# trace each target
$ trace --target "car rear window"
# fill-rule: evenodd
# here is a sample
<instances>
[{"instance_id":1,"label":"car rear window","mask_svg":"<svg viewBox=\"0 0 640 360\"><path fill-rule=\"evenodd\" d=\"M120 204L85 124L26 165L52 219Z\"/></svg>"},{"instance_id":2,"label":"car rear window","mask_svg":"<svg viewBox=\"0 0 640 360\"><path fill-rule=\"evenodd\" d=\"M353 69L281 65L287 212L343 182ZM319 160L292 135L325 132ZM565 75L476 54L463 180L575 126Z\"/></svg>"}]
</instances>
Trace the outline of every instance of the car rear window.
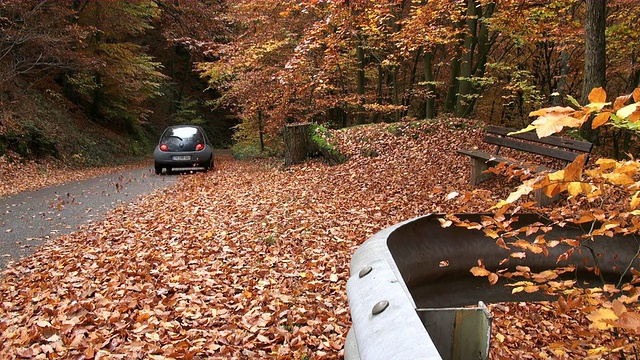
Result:
<instances>
[{"instance_id":1,"label":"car rear window","mask_svg":"<svg viewBox=\"0 0 640 360\"><path fill-rule=\"evenodd\" d=\"M194 151L197 143L204 143L204 139L202 134L197 128L191 127L180 127L178 128L171 128L166 130L161 139L161 143L167 144L169 147L169 151Z\"/></svg>"}]
</instances>

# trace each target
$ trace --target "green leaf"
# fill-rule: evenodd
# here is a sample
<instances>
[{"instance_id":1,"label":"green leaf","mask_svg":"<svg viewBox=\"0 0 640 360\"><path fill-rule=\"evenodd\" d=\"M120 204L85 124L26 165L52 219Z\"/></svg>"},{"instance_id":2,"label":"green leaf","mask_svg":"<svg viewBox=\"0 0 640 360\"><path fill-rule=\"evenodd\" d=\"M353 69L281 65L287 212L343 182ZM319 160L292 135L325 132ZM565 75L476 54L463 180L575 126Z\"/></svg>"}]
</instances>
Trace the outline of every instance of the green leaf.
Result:
<instances>
[{"instance_id":1,"label":"green leaf","mask_svg":"<svg viewBox=\"0 0 640 360\"><path fill-rule=\"evenodd\" d=\"M570 95L567 95L567 99L575 106L579 108L581 108L582 107L576 99Z\"/></svg>"}]
</instances>

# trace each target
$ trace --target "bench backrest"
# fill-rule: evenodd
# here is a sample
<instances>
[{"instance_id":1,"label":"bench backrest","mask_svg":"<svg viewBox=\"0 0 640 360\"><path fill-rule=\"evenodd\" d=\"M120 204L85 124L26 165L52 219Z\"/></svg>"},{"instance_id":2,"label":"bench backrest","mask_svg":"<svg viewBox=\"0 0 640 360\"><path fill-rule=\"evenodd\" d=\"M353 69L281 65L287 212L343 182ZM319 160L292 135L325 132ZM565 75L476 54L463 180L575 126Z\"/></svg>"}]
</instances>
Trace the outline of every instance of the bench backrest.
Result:
<instances>
[{"instance_id":1,"label":"bench backrest","mask_svg":"<svg viewBox=\"0 0 640 360\"><path fill-rule=\"evenodd\" d=\"M490 125L487 129L484 142L498 146L496 154L498 154L502 146L518 150L545 156L570 162L574 161L576 157L582 153L590 153L594 144L589 142L564 138L557 136L550 136L539 138L534 131L515 135L507 136L508 133L518 131L515 129Z\"/></svg>"}]
</instances>

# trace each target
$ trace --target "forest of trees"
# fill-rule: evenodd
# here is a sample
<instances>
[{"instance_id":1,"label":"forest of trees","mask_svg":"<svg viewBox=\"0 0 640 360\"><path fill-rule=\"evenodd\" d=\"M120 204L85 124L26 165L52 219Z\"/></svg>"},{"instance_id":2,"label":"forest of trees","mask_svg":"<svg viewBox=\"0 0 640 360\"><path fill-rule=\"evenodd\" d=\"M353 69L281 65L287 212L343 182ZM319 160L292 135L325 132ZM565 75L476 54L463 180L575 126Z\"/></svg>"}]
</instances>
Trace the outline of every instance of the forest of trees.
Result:
<instances>
[{"instance_id":1,"label":"forest of trees","mask_svg":"<svg viewBox=\"0 0 640 360\"><path fill-rule=\"evenodd\" d=\"M604 86L610 94L628 93L638 85L640 77L637 42L640 38L640 15L633 0L564 0L542 1L500 0L461 0L439 1L417 0L353 1L295 0L135 1L48 0L33 2L0 1L0 97L3 127L20 126L11 104L16 91L37 90L67 104L95 123L138 135L151 123L200 122L212 129L220 144L230 144L228 128L236 124L236 141L255 142L261 131L270 139L279 139L284 123L313 121L339 127L372 122L451 117L472 117L491 123L521 127L529 123L528 112L543 106L565 104L567 95L584 100L591 87ZM32 125L42 128L35 119Z\"/></svg>"}]
</instances>

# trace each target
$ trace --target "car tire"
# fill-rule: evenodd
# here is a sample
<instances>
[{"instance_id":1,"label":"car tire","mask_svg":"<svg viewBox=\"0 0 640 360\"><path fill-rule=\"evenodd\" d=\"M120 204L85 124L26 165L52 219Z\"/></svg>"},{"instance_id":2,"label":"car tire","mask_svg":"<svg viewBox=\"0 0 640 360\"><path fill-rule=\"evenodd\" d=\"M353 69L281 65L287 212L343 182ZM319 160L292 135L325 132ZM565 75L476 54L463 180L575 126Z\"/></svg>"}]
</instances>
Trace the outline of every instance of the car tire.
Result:
<instances>
[{"instance_id":1,"label":"car tire","mask_svg":"<svg viewBox=\"0 0 640 360\"><path fill-rule=\"evenodd\" d=\"M213 156L212 156L207 163L204 164L204 171L207 172L208 172L214 169L214 165Z\"/></svg>"},{"instance_id":2,"label":"car tire","mask_svg":"<svg viewBox=\"0 0 640 360\"><path fill-rule=\"evenodd\" d=\"M161 175L162 173L163 167L159 164L157 162L154 164L155 170L156 175Z\"/></svg>"}]
</instances>

